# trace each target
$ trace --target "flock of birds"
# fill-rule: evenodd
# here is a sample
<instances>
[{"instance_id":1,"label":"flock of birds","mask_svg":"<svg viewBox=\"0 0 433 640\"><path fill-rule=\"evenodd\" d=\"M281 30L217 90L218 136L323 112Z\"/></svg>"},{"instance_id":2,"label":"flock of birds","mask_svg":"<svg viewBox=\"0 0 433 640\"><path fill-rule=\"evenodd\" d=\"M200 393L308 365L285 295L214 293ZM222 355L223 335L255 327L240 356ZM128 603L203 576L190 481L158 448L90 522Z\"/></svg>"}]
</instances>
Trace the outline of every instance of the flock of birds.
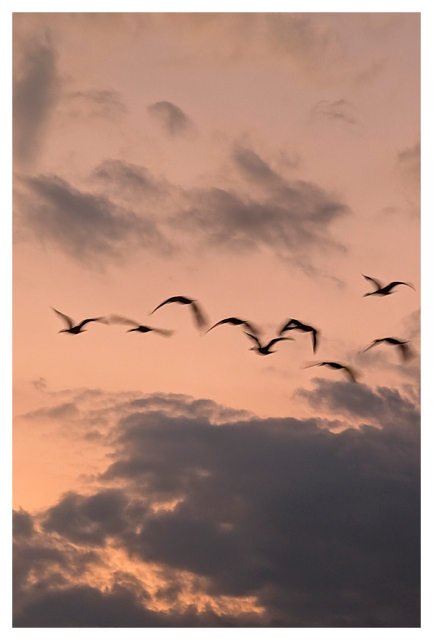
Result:
<instances>
[{"instance_id":1,"label":"flock of birds","mask_svg":"<svg viewBox=\"0 0 433 640\"><path fill-rule=\"evenodd\" d=\"M277 336L265 344L260 341L260 329L250 322L236 317L229 317L221 320L213 325L204 332L207 333L216 327L225 324L236 326L243 325L247 330L243 333L253 341L254 346L249 349L260 355L268 355L276 352L270 349L280 341L294 340L285 334L293 330L311 334L313 351L315 353L318 346L319 329L293 318L284 322L278 332ZM141 333L154 332L166 337L172 336L173 331L140 324L133 320L117 315L105 317L88 318L77 324L68 316L53 308L56 313L67 323L68 328L58 331L77 335L85 331L84 327L91 322L101 322L107 324L125 324L133 327L128 332L136 331ZM185 305L190 305L195 323L200 330L204 330L208 324L204 313L198 304L197 301L183 296L174 296L160 303L150 314L151 315L165 305L175 303ZM365 352L380 344L388 344L398 348L403 361L407 361L414 355L409 346L409 342L392 337L376 338L364 351ZM363 277L375 286L375 290L365 293L364 297L373 295L386 296L394 292L397 285L405 285L414 289L413 285L400 281L394 281L384 286L379 280L363 275ZM334 361L313 362L303 367L325 366L335 370L343 370L351 382L357 382L357 374L353 367Z\"/></svg>"}]
</instances>

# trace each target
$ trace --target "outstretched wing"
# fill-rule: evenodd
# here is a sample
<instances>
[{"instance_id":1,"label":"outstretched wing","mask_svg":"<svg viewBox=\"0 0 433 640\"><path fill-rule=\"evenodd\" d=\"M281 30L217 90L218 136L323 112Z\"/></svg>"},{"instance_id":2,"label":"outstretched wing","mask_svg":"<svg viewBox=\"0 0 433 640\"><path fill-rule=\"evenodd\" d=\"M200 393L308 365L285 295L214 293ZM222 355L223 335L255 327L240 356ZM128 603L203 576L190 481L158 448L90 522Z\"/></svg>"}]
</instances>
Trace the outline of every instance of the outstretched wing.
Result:
<instances>
[{"instance_id":1,"label":"outstretched wing","mask_svg":"<svg viewBox=\"0 0 433 640\"><path fill-rule=\"evenodd\" d=\"M111 323L118 324L126 324L126 325L138 327L141 324L131 319L123 317L124 316L114 315L114 314L109 316L107 320L110 325Z\"/></svg>"},{"instance_id":2,"label":"outstretched wing","mask_svg":"<svg viewBox=\"0 0 433 640\"><path fill-rule=\"evenodd\" d=\"M254 335L245 331L244 330L244 334L250 337L256 344L260 349L261 345L261 344L258 338Z\"/></svg>"},{"instance_id":3,"label":"outstretched wing","mask_svg":"<svg viewBox=\"0 0 433 640\"><path fill-rule=\"evenodd\" d=\"M292 319L286 321L284 325L282 325L282 326L278 332L278 335L281 336L284 332L294 328L297 326L297 321L296 321Z\"/></svg>"},{"instance_id":4,"label":"outstretched wing","mask_svg":"<svg viewBox=\"0 0 433 640\"><path fill-rule=\"evenodd\" d=\"M51 307L53 310L54 311L65 320L68 325L69 329L72 329L73 325L73 319L68 316Z\"/></svg>"},{"instance_id":5,"label":"outstretched wing","mask_svg":"<svg viewBox=\"0 0 433 640\"><path fill-rule=\"evenodd\" d=\"M378 280L362 274L365 279L373 283L377 288L377 290L382 288L382 283Z\"/></svg>"},{"instance_id":6,"label":"outstretched wing","mask_svg":"<svg viewBox=\"0 0 433 640\"><path fill-rule=\"evenodd\" d=\"M382 340L374 340L367 348L363 350L364 353L379 343Z\"/></svg>"},{"instance_id":7,"label":"outstretched wing","mask_svg":"<svg viewBox=\"0 0 433 640\"><path fill-rule=\"evenodd\" d=\"M85 325L90 322L102 322L106 324L108 324L108 321L103 317L98 317L96 318L92 318L83 320L78 326L78 328L82 328Z\"/></svg>"},{"instance_id":8,"label":"outstretched wing","mask_svg":"<svg viewBox=\"0 0 433 640\"><path fill-rule=\"evenodd\" d=\"M273 339L268 343L267 348L268 349L274 344L280 341L287 340L293 340L293 338L289 337L278 337Z\"/></svg>"},{"instance_id":9,"label":"outstretched wing","mask_svg":"<svg viewBox=\"0 0 433 640\"><path fill-rule=\"evenodd\" d=\"M314 354L316 350L318 345L318 335L319 331L315 329L312 329L312 336L313 350Z\"/></svg>"},{"instance_id":10,"label":"outstretched wing","mask_svg":"<svg viewBox=\"0 0 433 640\"><path fill-rule=\"evenodd\" d=\"M151 331L153 331L161 335L167 337L171 337L169 336L173 335L174 331L170 330L155 328L151 328Z\"/></svg>"},{"instance_id":11,"label":"outstretched wing","mask_svg":"<svg viewBox=\"0 0 433 640\"><path fill-rule=\"evenodd\" d=\"M400 350L401 355L403 360L406 361L414 357L414 354L410 348L406 343L402 343L402 344L397 345Z\"/></svg>"},{"instance_id":12,"label":"outstretched wing","mask_svg":"<svg viewBox=\"0 0 433 640\"><path fill-rule=\"evenodd\" d=\"M207 321L202 310L200 308L195 301L191 301L191 305L197 327L200 329L202 329L207 325Z\"/></svg>"},{"instance_id":13,"label":"outstretched wing","mask_svg":"<svg viewBox=\"0 0 433 640\"><path fill-rule=\"evenodd\" d=\"M348 375L349 379L353 382L357 382L357 375L354 370L350 367L346 366L342 366L342 367L346 372Z\"/></svg>"},{"instance_id":14,"label":"outstretched wing","mask_svg":"<svg viewBox=\"0 0 433 640\"><path fill-rule=\"evenodd\" d=\"M150 315L152 314L158 309L167 304L172 303L190 304L194 302L190 299L183 296L173 296L159 304L151 313Z\"/></svg>"},{"instance_id":15,"label":"outstretched wing","mask_svg":"<svg viewBox=\"0 0 433 640\"><path fill-rule=\"evenodd\" d=\"M390 283L389 283L386 288L387 289L390 291L393 288L398 285L403 285L408 286L414 290L415 290L414 286L412 284L404 282L398 281L394 281Z\"/></svg>"},{"instance_id":16,"label":"outstretched wing","mask_svg":"<svg viewBox=\"0 0 433 640\"><path fill-rule=\"evenodd\" d=\"M301 368L303 369L310 368L316 366L320 366L325 363L319 362L314 362L316 363L311 363L307 365L301 365L300 369Z\"/></svg>"}]
</instances>

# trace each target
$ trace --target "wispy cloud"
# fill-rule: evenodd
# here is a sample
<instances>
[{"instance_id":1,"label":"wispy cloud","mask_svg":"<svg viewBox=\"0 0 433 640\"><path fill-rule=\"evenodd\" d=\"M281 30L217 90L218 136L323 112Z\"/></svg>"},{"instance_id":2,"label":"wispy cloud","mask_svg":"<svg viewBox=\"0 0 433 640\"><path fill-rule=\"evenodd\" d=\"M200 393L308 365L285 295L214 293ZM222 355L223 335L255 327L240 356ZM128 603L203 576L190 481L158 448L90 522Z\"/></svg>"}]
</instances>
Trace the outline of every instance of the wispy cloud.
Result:
<instances>
[{"instance_id":1,"label":"wispy cloud","mask_svg":"<svg viewBox=\"0 0 433 640\"><path fill-rule=\"evenodd\" d=\"M148 106L148 113L158 119L166 132L172 136L188 133L194 128L191 120L179 106L167 101L160 101Z\"/></svg>"},{"instance_id":2,"label":"wispy cloud","mask_svg":"<svg viewBox=\"0 0 433 640\"><path fill-rule=\"evenodd\" d=\"M23 178L21 184L26 188L19 195L22 211L22 224L30 228L39 240L52 243L69 255L86 264L93 265L99 260L122 260L131 249L149 250L166 253L170 251L170 244L159 230L155 221L150 217L138 216L135 212L114 204L110 199L101 194L80 191L65 180L54 175Z\"/></svg>"},{"instance_id":3,"label":"wispy cloud","mask_svg":"<svg viewBox=\"0 0 433 640\"><path fill-rule=\"evenodd\" d=\"M14 132L13 143L15 160L22 164L28 164L35 160L43 142L43 138L49 119L60 96L61 83L57 71L57 59L55 51L48 38L46 41L31 41L26 47L20 64L13 82L13 122Z\"/></svg>"},{"instance_id":4,"label":"wispy cloud","mask_svg":"<svg viewBox=\"0 0 433 640\"><path fill-rule=\"evenodd\" d=\"M119 92L105 89L90 89L71 92L64 96L64 100L70 110L71 115L75 116L79 116L87 118L92 117L101 117L111 119L118 119L127 112L126 107Z\"/></svg>"}]
</instances>

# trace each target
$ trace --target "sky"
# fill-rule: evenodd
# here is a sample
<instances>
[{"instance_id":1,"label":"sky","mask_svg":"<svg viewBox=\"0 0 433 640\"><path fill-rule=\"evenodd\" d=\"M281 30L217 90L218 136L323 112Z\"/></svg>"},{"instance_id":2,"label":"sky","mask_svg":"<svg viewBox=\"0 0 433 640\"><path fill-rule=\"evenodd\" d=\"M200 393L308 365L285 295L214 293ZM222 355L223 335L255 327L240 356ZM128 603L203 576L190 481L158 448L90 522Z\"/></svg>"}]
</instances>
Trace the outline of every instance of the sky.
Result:
<instances>
[{"instance_id":1,"label":"sky","mask_svg":"<svg viewBox=\"0 0 433 640\"><path fill-rule=\"evenodd\" d=\"M420 16L416 13L49 14L20 13L13 18L13 415L14 627L309 627L420 627ZM318 329L318 348L314 354L310 333L289 330L268 356L252 351L255 342L238 326L214 324L233 315L256 325L265 344L292 318ZM191 305L169 304L150 312L172 295L196 300L207 320L204 330L195 326ZM67 325L53 308L77 320L103 317L107 321L89 323L80 335L57 333ZM364 296L374 288L362 274L387 282L404 281L390 296ZM363 353L374 340L387 337L409 341L412 357L404 362L397 347L382 342ZM328 360L353 368L358 381L353 383L343 370L309 366ZM138 324L172 332L171 336L127 331Z\"/></svg>"}]
</instances>

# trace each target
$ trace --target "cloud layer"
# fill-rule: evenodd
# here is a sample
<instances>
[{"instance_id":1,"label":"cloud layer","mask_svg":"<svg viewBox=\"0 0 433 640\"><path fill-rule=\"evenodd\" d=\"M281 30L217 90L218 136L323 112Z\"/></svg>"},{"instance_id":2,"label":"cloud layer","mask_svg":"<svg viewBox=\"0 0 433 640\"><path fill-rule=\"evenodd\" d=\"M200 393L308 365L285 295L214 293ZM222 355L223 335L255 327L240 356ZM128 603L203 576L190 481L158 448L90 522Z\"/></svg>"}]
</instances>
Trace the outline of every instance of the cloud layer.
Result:
<instances>
[{"instance_id":1,"label":"cloud layer","mask_svg":"<svg viewBox=\"0 0 433 640\"><path fill-rule=\"evenodd\" d=\"M70 491L48 510L33 517L23 511L14 513L16 548L16 626L152 626L410 627L419 625L419 414L412 403L392 389L371 390L367 386L321 380L307 398L313 407L327 407L342 414L342 420L365 422L361 429L348 428L340 433L329 432L321 419L259 419L252 416L211 423L198 405L183 397L132 398L121 403L122 409L109 434L113 449L109 465L99 479L99 486L87 495ZM107 574L105 590L90 579L113 553L121 552L130 564L123 577L112 571ZM162 581L157 589L144 576L157 566ZM184 607L195 592L196 606ZM197 603L200 599L208 601L204 611ZM233 615L234 602L239 604L237 614ZM161 612L153 611L157 601Z\"/></svg>"}]
</instances>

